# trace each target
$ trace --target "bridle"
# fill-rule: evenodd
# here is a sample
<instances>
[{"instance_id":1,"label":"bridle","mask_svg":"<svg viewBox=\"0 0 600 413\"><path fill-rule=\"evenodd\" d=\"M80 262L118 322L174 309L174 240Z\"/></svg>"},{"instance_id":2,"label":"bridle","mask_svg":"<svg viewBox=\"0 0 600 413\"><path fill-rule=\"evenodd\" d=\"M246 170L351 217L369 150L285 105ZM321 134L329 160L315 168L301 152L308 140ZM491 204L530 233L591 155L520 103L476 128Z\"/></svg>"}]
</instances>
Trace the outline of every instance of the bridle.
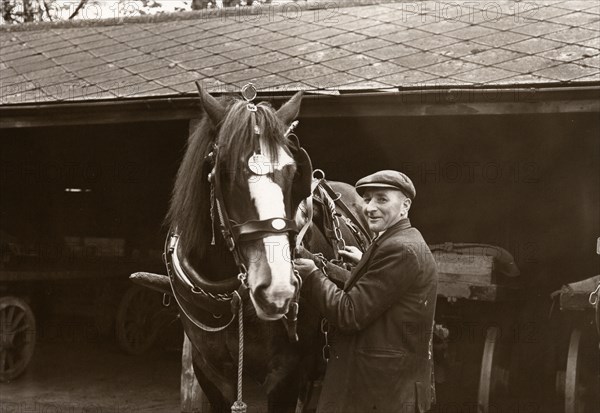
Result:
<instances>
[{"instance_id":1,"label":"bridle","mask_svg":"<svg viewBox=\"0 0 600 413\"><path fill-rule=\"evenodd\" d=\"M248 271L239 244L249 241L257 240L273 235L287 234L290 240L290 254L293 273L298 285L288 312L282 319L287 331L290 341L298 341L297 330L298 303L302 281L294 266L293 259L295 255L295 240L298 233L298 228L295 220L284 217L278 217L261 220L249 220L239 223L230 218L223 193L222 174L219 148L216 142L205 160L213 167L207 178L210 185L210 214L212 222L212 239L211 244L215 246L215 227L217 226L228 249L231 253L238 269L237 282L232 286L235 275L220 284L229 286L228 290L215 293L202 273L185 266L185 261L178 256L178 237L176 233L170 234L165 247L165 259L174 296L184 316L197 327L205 331L213 332L220 331L228 327L234 319L238 309L243 305L242 299L250 294L248 282ZM190 305L191 301L199 301L204 310L212 313L215 318L220 318L226 305L230 307L232 316L226 324L215 327L199 320ZM247 102L247 109L251 112L254 133L260 134L255 121L256 106L251 102L256 96L256 91L251 84L242 88L242 95ZM308 155L299 145L295 153L312 169ZM250 172L259 178L269 172L249 165ZM297 144L297 138L292 132L298 122L294 122L286 132L284 136L296 138L290 142ZM257 162L256 156L260 157L260 149L255 149L254 154L250 157L251 161ZM185 294L190 297L185 305ZM293 185L299 185L295 181Z\"/></svg>"},{"instance_id":2,"label":"bridle","mask_svg":"<svg viewBox=\"0 0 600 413\"><path fill-rule=\"evenodd\" d=\"M247 275L247 270L242 258L240 248L240 242L261 239L269 235L284 234L295 236L298 232L296 224L294 220L284 217L278 217L261 220L249 220L242 223L239 223L229 218L222 188L218 147L213 150L209 155L209 161L213 162L214 167L208 178L211 185L211 209L213 212L211 219L215 220L214 212L215 208L218 220L220 231L227 246L232 254L241 274Z\"/></svg>"},{"instance_id":3,"label":"bridle","mask_svg":"<svg viewBox=\"0 0 600 413\"><path fill-rule=\"evenodd\" d=\"M297 330L297 319L299 308L299 296L302 283L302 279L294 268L295 246L294 241L299 231L295 220L284 217L277 217L260 220L249 220L242 223L238 223L229 217L222 189L219 156L218 147L215 146L209 156L214 166L208 178L211 185L211 216L214 232L214 223L217 218L221 234L239 269L238 278L241 283L241 288L248 289L247 268L243 261L243 256L240 250L240 243L264 238L271 235L287 234L290 239L290 254L293 273L298 285L297 290L293 298L288 312L282 319L288 333L289 339L294 342L298 341ZM256 176L266 175L251 167L251 172ZM255 107L252 103L248 103L248 111ZM214 215L215 209L217 217Z\"/></svg>"}]
</instances>

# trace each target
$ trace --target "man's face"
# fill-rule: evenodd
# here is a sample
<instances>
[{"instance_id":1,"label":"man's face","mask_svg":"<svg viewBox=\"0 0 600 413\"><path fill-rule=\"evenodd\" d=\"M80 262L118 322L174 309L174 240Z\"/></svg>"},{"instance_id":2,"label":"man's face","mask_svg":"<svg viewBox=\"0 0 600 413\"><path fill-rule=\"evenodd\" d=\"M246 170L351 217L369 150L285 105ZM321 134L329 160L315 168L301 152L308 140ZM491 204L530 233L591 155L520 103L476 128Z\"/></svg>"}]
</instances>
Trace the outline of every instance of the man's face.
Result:
<instances>
[{"instance_id":1,"label":"man's face","mask_svg":"<svg viewBox=\"0 0 600 413\"><path fill-rule=\"evenodd\" d=\"M401 219L406 217L412 201L404 195L400 190L377 188L370 188L365 190L363 197L364 203L363 210L368 220L368 225L371 231L378 233L385 230L396 223Z\"/></svg>"}]
</instances>

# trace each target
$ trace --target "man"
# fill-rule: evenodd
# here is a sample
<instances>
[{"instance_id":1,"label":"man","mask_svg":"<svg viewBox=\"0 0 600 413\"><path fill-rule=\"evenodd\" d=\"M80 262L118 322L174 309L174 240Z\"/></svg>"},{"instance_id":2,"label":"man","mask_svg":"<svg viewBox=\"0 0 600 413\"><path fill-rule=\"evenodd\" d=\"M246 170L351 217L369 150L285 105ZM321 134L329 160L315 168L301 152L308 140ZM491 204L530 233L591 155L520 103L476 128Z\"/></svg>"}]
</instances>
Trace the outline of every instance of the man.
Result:
<instances>
[{"instance_id":1,"label":"man","mask_svg":"<svg viewBox=\"0 0 600 413\"><path fill-rule=\"evenodd\" d=\"M348 274L343 288L338 288L310 259L300 258L294 261L303 281L302 295L323 314L336 330L317 411L321 413L408 412L424 412L430 409L433 394L431 340L436 299L437 279L436 263L420 232L411 226L408 215L416 190L410 179L401 172L384 170L360 179L356 184L356 190L364 198L364 210L370 229L378 235L362 257L353 250L339 251L351 260L358 261L356 267ZM335 269L329 263L327 272ZM335 272L343 271L336 267Z\"/></svg>"}]
</instances>

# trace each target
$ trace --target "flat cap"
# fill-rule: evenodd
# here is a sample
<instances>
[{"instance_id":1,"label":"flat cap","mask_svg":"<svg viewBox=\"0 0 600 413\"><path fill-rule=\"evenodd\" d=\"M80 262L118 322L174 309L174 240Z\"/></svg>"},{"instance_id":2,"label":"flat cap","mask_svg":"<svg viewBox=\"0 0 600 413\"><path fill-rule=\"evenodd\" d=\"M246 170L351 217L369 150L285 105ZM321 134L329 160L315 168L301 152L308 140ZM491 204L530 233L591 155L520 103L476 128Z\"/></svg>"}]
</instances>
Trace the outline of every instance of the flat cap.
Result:
<instances>
[{"instance_id":1,"label":"flat cap","mask_svg":"<svg viewBox=\"0 0 600 413\"><path fill-rule=\"evenodd\" d=\"M355 185L356 190L361 196L366 188L388 188L400 190L411 200L415 198L416 194L416 190L411 180L405 174L398 171L390 170L382 170L360 179Z\"/></svg>"}]
</instances>

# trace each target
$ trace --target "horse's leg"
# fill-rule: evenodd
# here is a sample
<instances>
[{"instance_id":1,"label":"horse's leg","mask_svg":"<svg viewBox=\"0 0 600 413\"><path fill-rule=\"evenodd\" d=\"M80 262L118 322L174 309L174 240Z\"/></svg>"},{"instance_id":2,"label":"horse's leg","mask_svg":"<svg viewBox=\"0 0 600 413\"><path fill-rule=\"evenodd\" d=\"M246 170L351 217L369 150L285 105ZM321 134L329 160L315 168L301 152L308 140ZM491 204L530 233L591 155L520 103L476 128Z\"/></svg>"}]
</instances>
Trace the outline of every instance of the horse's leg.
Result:
<instances>
[{"instance_id":1,"label":"horse's leg","mask_svg":"<svg viewBox=\"0 0 600 413\"><path fill-rule=\"evenodd\" d=\"M289 350L278 354L274 354L269 364L270 368L265 381L264 386L267 395L268 409L268 413L294 413L300 388L301 377L304 377L303 371L300 364L300 357Z\"/></svg>"},{"instance_id":2,"label":"horse's leg","mask_svg":"<svg viewBox=\"0 0 600 413\"><path fill-rule=\"evenodd\" d=\"M299 391L299 374L295 373L287 376L277 383L275 385L268 393L268 413L293 413L295 412Z\"/></svg>"},{"instance_id":3,"label":"horse's leg","mask_svg":"<svg viewBox=\"0 0 600 413\"><path fill-rule=\"evenodd\" d=\"M234 389L224 376L209 363L205 359L198 350L194 346L192 355L194 372L199 384L210 403L212 413L229 413L233 402Z\"/></svg>"}]
</instances>

